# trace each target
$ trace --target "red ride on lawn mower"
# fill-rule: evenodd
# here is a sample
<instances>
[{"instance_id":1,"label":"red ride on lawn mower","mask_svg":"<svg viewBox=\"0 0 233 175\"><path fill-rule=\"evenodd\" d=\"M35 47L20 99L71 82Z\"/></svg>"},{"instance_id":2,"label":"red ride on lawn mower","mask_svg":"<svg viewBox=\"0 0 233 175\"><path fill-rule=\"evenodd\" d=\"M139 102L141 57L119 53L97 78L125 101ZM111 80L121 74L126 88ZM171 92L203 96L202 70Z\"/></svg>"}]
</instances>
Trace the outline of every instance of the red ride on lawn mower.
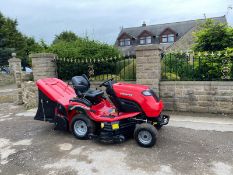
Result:
<instances>
[{"instance_id":1,"label":"red ride on lawn mower","mask_svg":"<svg viewBox=\"0 0 233 175\"><path fill-rule=\"evenodd\" d=\"M105 97L103 91L90 89L90 83L86 75L72 77L72 81L73 88L64 82L56 78L49 78L41 79L36 82L39 90L39 101L38 110L34 120L48 121L55 124L55 129L70 130L76 138L81 139L95 138L104 142L123 142L125 139L133 136L139 145L145 147L151 147L156 143L157 129L160 129L164 125L168 124L169 120L169 116L161 114L163 107L163 102L157 96L154 91L147 86L135 84L120 83L116 83L111 79L104 82L100 85L106 87L106 93L111 101L111 102Z\"/></svg>"}]
</instances>

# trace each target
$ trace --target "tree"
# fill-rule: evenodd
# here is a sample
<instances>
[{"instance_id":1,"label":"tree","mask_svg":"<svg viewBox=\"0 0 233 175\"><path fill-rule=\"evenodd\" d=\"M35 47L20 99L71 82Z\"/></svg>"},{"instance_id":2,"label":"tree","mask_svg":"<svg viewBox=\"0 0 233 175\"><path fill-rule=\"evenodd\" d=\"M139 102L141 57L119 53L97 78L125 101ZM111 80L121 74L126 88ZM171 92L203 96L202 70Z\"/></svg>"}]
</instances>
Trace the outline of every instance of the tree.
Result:
<instances>
[{"instance_id":1,"label":"tree","mask_svg":"<svg viewBox=\"0 0 233 175\"><path fill-rule=\"evenodd\" d=\"M13 20L9 18L3 16L3 15L0 11L0 65L4 65L8 64L7 61L11 56L11 52L16 52L18 57L24 60L23 62L28 62L28 57L29 53L38 52L42 49L44 48L39 44L31 37L27 37L17 30L17 20Z\"/></svg>"},{"instance_id":2,"label":"tree","mask_svg":"<svg viewBox=\"0 0 233 175\"><path fill-rule=\"evenodd\" d=\"M16 20L12 20L8 18L4 17L0 12L0 63L1 65L5 65L8 64L7 61L10 57L12 52L15 51L16 46L19 45L15 42L14 41L14 37L17 39L21 42L21 35L17 32L16 28L17 22Z\"/></svg>"},{"instance_id":3,"label":"tree","mask_svg":"<svg viewBox=\"0 0 233 175\"><path fill-rule=\"evenodd\" d=\"M74 33L70 31L65 31L63 32L58 35L56 35L54 40L53 43L54 44L58 43L59 41L63 41L70 42L74 41L78 39L78 36Z\"/></svg>"},{"instance_id":4,"label":"tree","mask_svg":"<svg viewBox=\"0 0 233 175\"><path fill-rule=\"evenodd\" d=\"M8 58L10 58L12 52L14 52L14 48L6 47L4 47L5 43L5 39L3 37L1 33L0 34L0 67L1 65L5 65L9 64L7 62Z\"/></svg>"},{"instance_id":5,"label":"tree","mask_svg":"<svg viewBox=\"0 0 233 175\"><path fill-rule=\"evenodd\" d=\"M233 28L229 26L225 23L221 23L210 19L207 19L205 23L200 26L200 30L194 33L195 41L196 44L194 44L194 50L199 51L217 51L226 49L228 47L233 47Z\"/></svg>"}]
</instances>

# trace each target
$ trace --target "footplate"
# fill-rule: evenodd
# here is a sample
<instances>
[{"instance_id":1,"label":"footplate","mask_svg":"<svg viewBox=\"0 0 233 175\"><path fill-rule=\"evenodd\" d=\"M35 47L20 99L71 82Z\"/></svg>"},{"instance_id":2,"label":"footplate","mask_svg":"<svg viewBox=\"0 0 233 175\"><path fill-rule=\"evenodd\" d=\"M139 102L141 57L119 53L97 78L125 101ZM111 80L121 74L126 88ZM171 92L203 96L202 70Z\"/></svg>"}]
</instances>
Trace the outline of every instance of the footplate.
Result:
<instances>
[{"instance_id":1,"label":"footplate","mask_svg":"<svg viewBox=\"0 0 233 175\"><path fill-rule=\"evenodd\" d=\"M97 140L101 142L108 143L121 143L125 141L125 139L124 135L110 135L107 133L102 133L99 135L89 134L89 139Z\"/></svg>"}]
</instances>

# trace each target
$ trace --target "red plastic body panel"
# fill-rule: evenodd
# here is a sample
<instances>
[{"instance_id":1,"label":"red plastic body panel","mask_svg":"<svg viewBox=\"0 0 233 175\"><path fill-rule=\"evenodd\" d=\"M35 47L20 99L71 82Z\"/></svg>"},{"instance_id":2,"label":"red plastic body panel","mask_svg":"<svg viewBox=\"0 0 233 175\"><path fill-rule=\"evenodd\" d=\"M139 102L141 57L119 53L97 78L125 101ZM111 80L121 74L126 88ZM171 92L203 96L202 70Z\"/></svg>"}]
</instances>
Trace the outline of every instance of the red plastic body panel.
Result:
<instances>
[{"instance_id":1,"label":"red plastic body panel","mask_svg":"<svg viewBox=\"0 0 233 175\"><path fill-rule=\"evenodd\" d=\"M44 78L46 79L41 79L36 82L36 84L41 91L48 97L53 101L63 105L64 107L68 107L70 99L76 97L76 95L74 89L66 83L59 79L55 78Z\"/></svg>"},{"instance_id":2,"label":"red plastic body panel","mask_svg":"<svg viewBox=\"0 0 233 175\"><path fill-rule=\"evenodd\" d=\"M139 105L146 115L148 117L158 117L162 111L164 106L162 100L158 101L152 96L145 96L141 93L145 90L149 90L150 89L149 86L142 85L136 84L131 84L119 82L120 83L115 83L113 86L114 91L117 97L120 98L130 100L135 102Z\"/></svg>"},{"instance_id":3,"label":"red plastic body panel","mask_svg":"<svg viewBox=\"0 0 233 175\"><path fill-rule=\"evenodd\" d=\"M87 109L86 111L89 117L90 115L91 119L97 122L112 122L117 121L128 118L134 117L139 114L141 113L139 112L121 113L117 113L114 106L110 103L109 102L108 100L104 99L99 103L99 104L91 106L91 108L85 106L85 105L75 102L71 102L70 105L73 106L83 107ZM73 117L76 113L72 114L69 115L68 119L71 123L71 121ZM115 117L110 118L109 115L113 116ZM96 112L91 112L91 110L95 111Z\"/></svg>"}]
</instances>

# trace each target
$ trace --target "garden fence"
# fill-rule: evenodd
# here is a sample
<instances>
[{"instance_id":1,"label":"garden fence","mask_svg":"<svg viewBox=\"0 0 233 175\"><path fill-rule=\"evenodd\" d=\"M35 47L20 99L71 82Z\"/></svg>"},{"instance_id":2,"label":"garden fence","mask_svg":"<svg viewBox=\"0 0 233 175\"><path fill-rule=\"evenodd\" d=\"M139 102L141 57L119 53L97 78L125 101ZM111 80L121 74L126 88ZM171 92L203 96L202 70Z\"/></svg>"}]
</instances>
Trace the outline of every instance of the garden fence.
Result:
<instances>
[{"instance_id":1,"label":"garden fence","mask_svg":"<svg viewBox=\"0 0 233 175\"><path fill-rule=\"evenodd\" d=\"M73 76L85 74L89 77L90 80L102 81L108 79L113 78L116 80L131 81L135 81L136 79L136 64L135 59L134 57L126 58L119 58L115 57L113 58L89 59L85 59L63 58L56 58L58 77L59 78L65 80L70 80Z\"/></svg>"},{"instance_id":2,"label":"garden fence","mask_svg":"<svg viewBox=\"0 0 233 175\"><path fill-rule=\"evenodd\" d=\"M169 81L180 81L178 80L185 81L222 81L233 80L233 57L232 53L228 53L227 51L209 52L198 52L188 51L184 52L170 52L162 54L162 80Z\"/></svg>"}]
</instances>

